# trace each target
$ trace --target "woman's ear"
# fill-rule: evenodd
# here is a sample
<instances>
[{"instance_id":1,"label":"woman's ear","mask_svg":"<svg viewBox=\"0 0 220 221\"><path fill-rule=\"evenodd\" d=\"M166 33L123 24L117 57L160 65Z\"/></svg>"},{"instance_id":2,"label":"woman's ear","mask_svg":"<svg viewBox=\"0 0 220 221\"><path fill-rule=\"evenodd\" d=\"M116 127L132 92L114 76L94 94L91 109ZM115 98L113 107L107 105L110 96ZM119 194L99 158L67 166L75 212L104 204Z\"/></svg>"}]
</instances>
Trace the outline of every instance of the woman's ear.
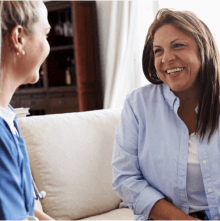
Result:
<instances>
[{"instance_id":1,"label":"woman's ear","mask_svg":"<svg viewBox=\"0 0 220 221\"><path fill-rule=\"evenodd\" d=\"M18 25L14 27L13 27L9 34L8 38L10 47L16 51L16 53L20 53L23 49L24 44L25 40L25 35L26 35L24 31L24 28L22 26Z\"/></svg>"}]
</instances>

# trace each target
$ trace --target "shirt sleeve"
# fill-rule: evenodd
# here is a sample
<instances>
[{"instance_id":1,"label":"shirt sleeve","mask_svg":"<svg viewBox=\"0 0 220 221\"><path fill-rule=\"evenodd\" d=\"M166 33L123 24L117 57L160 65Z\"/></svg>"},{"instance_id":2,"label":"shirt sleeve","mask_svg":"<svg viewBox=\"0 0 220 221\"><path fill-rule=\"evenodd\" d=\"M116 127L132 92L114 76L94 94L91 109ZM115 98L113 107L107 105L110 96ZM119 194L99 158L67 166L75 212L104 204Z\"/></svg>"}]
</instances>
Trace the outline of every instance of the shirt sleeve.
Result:
<instances>
[{"instance_id":1,"label":"shirt sleeve","mask_svg":"<svg viewBox=\"0 0 220 221\"><path fill-rule=\"evenodd\" d=\"M113 170L113 179L112 186L119 196L130 209L132 209L135 215L140 215L147 219L149 218L150 211L156 202L165 197L162 193L150 186L146 179L143 176L139 165L138 152L138 136L139 130L138 123L138 119L135 115L129 102L129 100L127 97L124 108L121 115L121 120L116 130L114 149L112 164Z\"/></svg>"},{"instance_id":2,"label":"shirt sleeve","mask_svg":"<svg viewBox=\"0 0 220 221\"><path fill-rule=\"evenodd\" d=\"M27 214L24 201L23 185L21 177L23 167L19 165L19 161L18 150L14 142L13 137L8 131L6 127L2 128L1 125L0 146L0 203L0 220L16 220L26 218Z\"/></svg>"}]
</instances>

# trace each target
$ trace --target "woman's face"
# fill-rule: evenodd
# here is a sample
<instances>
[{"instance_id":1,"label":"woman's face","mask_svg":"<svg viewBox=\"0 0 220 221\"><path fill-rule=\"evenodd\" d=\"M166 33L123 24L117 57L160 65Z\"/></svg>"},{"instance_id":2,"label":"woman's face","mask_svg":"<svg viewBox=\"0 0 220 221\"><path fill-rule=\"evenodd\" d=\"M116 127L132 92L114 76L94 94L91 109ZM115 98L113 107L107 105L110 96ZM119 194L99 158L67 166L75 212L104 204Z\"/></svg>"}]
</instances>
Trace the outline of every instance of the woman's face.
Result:
<instances>
[{"instance_id":1,"label":"woman's face","mask_svg":"<svg viewBox=\"0 0 220 221\"><path fill-rule=\"evenodd\" d=\"M27 36L26 41L26 43L24 47L25 54L23 57L23 68L22 72L24 77L24 84L27 83L35 83L38 81L39 77L39 71L40 67L48 55L50 50L50 48L49 44L47 40L47 36L50 30L50 27L47 16L47 11L46 7L42 1L39 1L39 9L38 7L39 15L39 22L35 24L35 31L33 35Z\"/></svg>"},{"instance_id":2,"label":"woman's face","mask_svg":"<svg viewBox=\"0 0 220 221\"><path fill-rule=\"evenodd\" d=\"M197 90L196 81L198 73L200 69L201 64L201 60L199 54L198 47L196 41L191 37L182 32L173 25L164 25L155 32L153 44L154 58L154 63L157 73L157 74L162 81L169 86L172 91L178 96L178 92L190 91L194 92Z\"/></svg>"}]
</instances>

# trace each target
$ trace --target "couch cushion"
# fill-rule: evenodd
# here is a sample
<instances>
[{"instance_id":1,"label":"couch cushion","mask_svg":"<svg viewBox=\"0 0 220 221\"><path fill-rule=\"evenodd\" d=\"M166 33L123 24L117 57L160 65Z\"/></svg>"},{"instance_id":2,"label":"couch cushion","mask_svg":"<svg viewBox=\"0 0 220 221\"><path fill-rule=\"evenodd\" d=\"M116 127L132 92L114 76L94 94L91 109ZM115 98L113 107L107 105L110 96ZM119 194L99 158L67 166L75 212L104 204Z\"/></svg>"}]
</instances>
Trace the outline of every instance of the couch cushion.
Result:
<instances>
[{"instance_id":1,"label":"couch cushion","mask_svg":"<svg viewBox=\"0 0 220 221\"><path fill-rule=\"evenodd\" d=\"M103 213L117 208L118 204L120 203L120 199L112 189L111 185L112 179L112 172L111 163L113 148L115 130L120 118L120 110L100 110L96 111L39 116L23 118L18 119L21 135L25 139L28 151L33 177L39 190L46 190L47 196L42 201L43 211L55 219L61 219L65 220L72 219L78 219Z\"/></svg>"},{"instance_id":2,"label":"couch cushion","mask_svg":"<svg viewBox=\"0 0 220 221\"><path fill-rule=\"evenodd\" d=\"M127 208L122 208L120 209L116 209L106 213L100 215L92 216L88 218L82 219L83 220L134 220L135 218L134 214L133 214L132 210L131 210Z\"/></svg>"}]
</instances>

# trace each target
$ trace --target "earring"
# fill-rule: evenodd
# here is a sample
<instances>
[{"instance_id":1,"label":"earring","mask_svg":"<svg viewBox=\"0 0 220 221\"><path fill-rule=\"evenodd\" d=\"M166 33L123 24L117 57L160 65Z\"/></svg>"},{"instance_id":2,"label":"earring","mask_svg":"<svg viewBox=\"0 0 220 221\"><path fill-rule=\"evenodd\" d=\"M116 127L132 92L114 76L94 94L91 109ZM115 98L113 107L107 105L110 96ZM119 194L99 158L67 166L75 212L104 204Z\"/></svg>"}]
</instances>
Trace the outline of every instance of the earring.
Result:
<instances>
[{"instance_id":1,"label":"earring","mask_svg":"<svg viewBox=\"0 0 220 221\"><path fill-rule=\"evenodd\" d=\"M16 53L18 57L22 57L20 56L25 55L25 51L21 51L23 52L18 52Z\"/></svg>"}]
</instances>

